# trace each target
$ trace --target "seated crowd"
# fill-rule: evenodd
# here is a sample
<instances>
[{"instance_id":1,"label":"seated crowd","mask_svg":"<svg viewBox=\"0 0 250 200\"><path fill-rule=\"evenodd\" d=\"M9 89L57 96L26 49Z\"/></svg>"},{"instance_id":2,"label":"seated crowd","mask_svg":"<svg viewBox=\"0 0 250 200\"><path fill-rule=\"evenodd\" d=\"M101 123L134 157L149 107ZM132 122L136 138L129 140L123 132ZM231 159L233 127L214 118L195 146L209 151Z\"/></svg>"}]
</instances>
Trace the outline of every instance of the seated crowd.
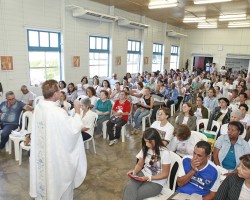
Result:
<instances>
[{"instance_id":1,"label":"seated crowd","mask_svg":"<svg viewBox=\"0 0 250 200\"><path fill-rule=\"evenodd\" d=\"M79 100L81 104L82 132L83 141L92 138L100 138L106 132L109 137L109 146L116 144L120 139L123 126L129 122L132 128L131 135L142 135L142 144L141 151L137 154L138 161L134 169L128 172L129 176L139 176L141 181L130 179L125 187L123 199L143 199L159 195L170 174L171 152L175 152L182 158L182 162L177 173L177 192L189 194L195 193L201 195L203 199L234 199L229 195L242 199L250 194L250 146L249 135L250 128L249 102L248 98L250 87L250 74L247 78L245 73L226 71L224 67L218 72L214 69L213 73L198 70L191 73L187 70L171 70L162 74L158 71L153 73L146 72L132 76L128 72L124 77L121 84L117 78L117 74L113 74L111 79L104 79L101 83L97 75L91 84L86 76L82 77L80 83L72 83L67 84L63 81L59 81L60 95L58 105L70 114L75 100ZM20 114L22 110L32 110L35 96L26 86L22 86L22 101L16 100L13 92L6 92L6 101L0 103L1 129L2 127L0 149L3 149L12 130L17 128ZM148 130L141 126L146 116L152 124ZM226 179L222 182L219 166L227 170ZM169 119L174 111L179 111L172 125ZM204 142L200 134L205 135L208 140ZM215 126L217 122L221 127ZM236 193L233 191L234 184Z\"/></svg>"}]
</instances>

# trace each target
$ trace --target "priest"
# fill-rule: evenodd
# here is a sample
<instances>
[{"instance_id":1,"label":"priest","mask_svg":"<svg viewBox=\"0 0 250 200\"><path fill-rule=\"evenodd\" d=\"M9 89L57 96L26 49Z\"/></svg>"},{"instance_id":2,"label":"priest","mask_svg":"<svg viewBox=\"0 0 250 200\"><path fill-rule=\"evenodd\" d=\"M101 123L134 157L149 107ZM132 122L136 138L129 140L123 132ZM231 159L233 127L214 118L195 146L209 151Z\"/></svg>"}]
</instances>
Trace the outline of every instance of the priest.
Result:
<instances>
[{"instance_id":1,"label":"priest","mask_svg":"<svg viewBox=\"0 0 250 200\"><path fill-rule=\"evenodd\" d=\"M57 81L53 80L48 80L43 83L42 88L44 99L40 101L36 107L33 115L31 139L30 171L30 196L36 199L43 200L73 200L73 189L81 185L86 175L87 164L85 151L81 133L81 128L82 124L80 116L80 102L74 102L75 113L74 117L68 116L64 109L58 107L56 101L59 100L60 92Z\"/></svg>"}]
</instances>

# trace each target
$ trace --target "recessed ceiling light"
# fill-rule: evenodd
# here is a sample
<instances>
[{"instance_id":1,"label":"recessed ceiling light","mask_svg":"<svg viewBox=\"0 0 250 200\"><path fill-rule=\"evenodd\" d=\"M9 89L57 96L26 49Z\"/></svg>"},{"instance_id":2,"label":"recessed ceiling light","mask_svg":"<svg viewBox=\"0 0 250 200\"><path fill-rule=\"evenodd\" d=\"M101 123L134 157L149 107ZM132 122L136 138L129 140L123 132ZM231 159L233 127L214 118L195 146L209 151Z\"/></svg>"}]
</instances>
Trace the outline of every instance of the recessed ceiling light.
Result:
<instances>
[{"instance_id":1,"label":"recessed ceiling light","mask_svg":"<svg viewBox=\"0 0 250 200\"><path fill-rule=\"evenodd\" d=\"M165 0L161 0L159 1L153 1L149 3L148 8L151 9L158 9L165 8L174 7L178 6L178 0L171 0L165 1L167 0L163 1Z\"/></svg>"},{"instance_id":2,"label":"recessed ceiling light","mask_svg":"<svg viewBox=\"0 0 250 200\"><path fill-rule=\"evenodd\" d=\"M229 2L233 0L194 0L194 4L205 4L218 3Z\"/></svg>"},{"instance_id":3,"label":"recessed ceiling light","mask_svg":"<svg viewBox=\"0 0 250 200\"><path fill-rule=\"evenodd\" d=\"M229 21L238 20L242 20L246 19L247 15L246 17L246 14L235 14L233 15L223 15L219 16L219 21Z\"/></svg>"}]
</instances>

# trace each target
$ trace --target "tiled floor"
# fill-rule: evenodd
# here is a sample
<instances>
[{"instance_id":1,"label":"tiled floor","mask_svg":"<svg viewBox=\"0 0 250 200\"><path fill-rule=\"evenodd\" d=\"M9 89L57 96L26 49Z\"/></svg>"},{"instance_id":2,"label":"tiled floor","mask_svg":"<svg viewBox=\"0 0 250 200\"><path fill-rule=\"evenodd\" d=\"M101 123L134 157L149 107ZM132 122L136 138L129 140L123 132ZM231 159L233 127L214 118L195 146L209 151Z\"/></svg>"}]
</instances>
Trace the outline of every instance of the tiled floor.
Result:
<instances>
[{"instance_id":1,"label":"tiled floor","mask_svg":"<svg viewBox=\"0 0 250 200\"><path fill-rule=\"evenodd\" d=\"M126 172L134 167L136 160L135 155L139 152L141 144L141 135L135 135L127 137L125 143L120 142L110 147L108 145L108 141L101 138L95 140L97 154L95 155L92 147L92 143L90 143L90 149L86 150L88 167L87 175L85 180L81 186L74 191L74 200L118 200L122 198L123 189L128 179L126 173ZM5 152L0 152L0 200L30 200L29 191L29 165L27 153L25 150L23 153L23 162L20 167L14 158L14 154L10 155ZM129 131L129 124L127 128Z\"/></svg>"}]
</instances>

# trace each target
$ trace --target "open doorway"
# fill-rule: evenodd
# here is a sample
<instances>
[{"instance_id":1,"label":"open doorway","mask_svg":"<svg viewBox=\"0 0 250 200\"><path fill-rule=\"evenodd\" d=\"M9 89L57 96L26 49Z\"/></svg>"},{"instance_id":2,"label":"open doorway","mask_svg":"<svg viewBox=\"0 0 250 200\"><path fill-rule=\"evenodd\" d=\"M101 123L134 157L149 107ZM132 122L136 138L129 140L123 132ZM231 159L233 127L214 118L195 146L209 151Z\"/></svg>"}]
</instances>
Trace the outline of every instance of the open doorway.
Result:
<instances>
[{"instance_id":1,"label":"open doorway","mask_svg":"<svg viewBox=\"0 0 250 200\"><path fill-rule=\"evenodd\" d=\"M213 57L198 56L194 56L193 61L193 68L194 68L198 71L210 71L209 69L212 65L213 61Z\"/></svg>"}]
</instances>

